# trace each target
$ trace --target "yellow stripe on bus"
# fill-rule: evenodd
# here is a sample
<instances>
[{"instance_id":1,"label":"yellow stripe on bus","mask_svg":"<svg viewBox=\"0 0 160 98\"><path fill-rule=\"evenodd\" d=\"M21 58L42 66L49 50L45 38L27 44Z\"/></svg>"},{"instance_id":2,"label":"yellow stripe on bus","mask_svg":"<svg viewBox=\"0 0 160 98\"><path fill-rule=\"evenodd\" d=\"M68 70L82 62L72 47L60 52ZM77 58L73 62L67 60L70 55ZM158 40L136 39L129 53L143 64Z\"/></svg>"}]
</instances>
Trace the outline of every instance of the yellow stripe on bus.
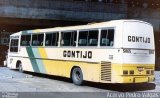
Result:
<instances>
[{"instance_id":1,"label":"yellow stripe on bus","mask_svg":"<svg viewBox=\"0 0 160 98\"><path fill-rule=\"evenodd\" d=\"M40 29L37 29L33 30L33 33L39 33L40 31Z\"/></svg>"},{"instance_id":2,"label":"yellow stripe on bus","mask_svg":"<svg viewBox=\"0 0 160 98\"><path fill-rule=\"evenodd\" d=\"M41 58L48 58L47 54L46 53L45 48L38 48L39 54ZM47 60L42 60L44 67L47 73L49 72L47 65L50 65L50 62Z\"/></svg>"}]
</instances>

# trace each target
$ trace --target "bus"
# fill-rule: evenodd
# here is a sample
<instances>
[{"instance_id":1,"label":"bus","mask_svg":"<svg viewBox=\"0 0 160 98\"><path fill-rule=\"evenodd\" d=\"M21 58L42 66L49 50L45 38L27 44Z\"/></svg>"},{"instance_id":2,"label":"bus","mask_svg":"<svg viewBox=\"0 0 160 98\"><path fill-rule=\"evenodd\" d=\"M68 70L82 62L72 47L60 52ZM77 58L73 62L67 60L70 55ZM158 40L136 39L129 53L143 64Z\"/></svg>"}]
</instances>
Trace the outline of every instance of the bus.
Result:
<instances>
[{"instance_id":1,"label":"bus","mask_svg":"<svg viewBox=\"0 0 160 98\"><path fill-rule=\"evenodd\" d=\"M64 77L71 78L74 84L81 85L84 81L88 81L102 83L146 83L154 81L155 55L155 53L153 27L150 23L138 20L114 20L106 22L92 23L85 25L51 28L20 31L20 32L10 35L10 40L8 56L7 65L10 69L17 69L22 72L25 71L33 72L51 75Z\"/></svg>"}]
</instances>

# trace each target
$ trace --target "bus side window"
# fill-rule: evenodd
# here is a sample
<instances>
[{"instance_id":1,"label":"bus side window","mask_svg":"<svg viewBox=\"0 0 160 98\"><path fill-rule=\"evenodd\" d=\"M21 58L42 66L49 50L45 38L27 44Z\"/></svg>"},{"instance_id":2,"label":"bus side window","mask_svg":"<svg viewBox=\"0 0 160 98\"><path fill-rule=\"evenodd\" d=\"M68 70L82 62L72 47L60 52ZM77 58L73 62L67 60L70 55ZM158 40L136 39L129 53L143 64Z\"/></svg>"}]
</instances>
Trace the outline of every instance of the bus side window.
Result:
<instances>
[{"instance_id":1,"label":"bus side window","mask_svg":"<svg viewBox=\"0 0 160 98\"><path fill-rule=\"evenodd\" d=\"M44 34L33 34L32 37L32 46L43 46L43 38Z\"/></svg>"},{"instance_id":2,"label":"bus side window","mask_svg":"<svg viewBox=\"0 0 160 98\"><path fill-rule=\"evenodd\" d=\"M114 42L114 29L110 29L106 30L101 30L101 34L100 45L103 46L113 46Z\"/></svg>"},{"instance_id":3,"label":"bus side window","mask_svg":"<svg viewBox=\"0 0 160 98\"><path fill-rule=\"evenodd\" d=\"M52 46L58 46L58 42L59 34L57 31L57 33L53 33L52 38Z\"/></svg>"},{"instance_id":4,"label":"bus side window","mask_svg":"<svg viewBox=\"0 0 160 98\"><path fill-rule=\"evenodd\" d=\"M21 38L21 46L30 46L31 35L22 35Z\"/></svg>"},{"instance_id":5,"label":"bus side window","mask_svg":"<svg viewBox=\"0 0 160 98\"><path fill-rule=\"evenodd\" d=\"M37 46L36 42L37 40L37 34L33 35L32 36L32 46Z\"/></svg>"},{"instance_id":6,"label":"bus side window","mask_svg":"<svg viewBox=\"0 0 160 98\"><path fill-rule=\"evenodd\" d=\"M71 42L71 46L76 46L76 42L77 38L76 40L77 36L77 31L73 31L72 33Z\"/></svg>"},{"instance_id":7,"label":"bus side window","mask_svg":"<svg viewBox=\"0 0 160 98\"><path fill-rule=\"evenodd\" d=\"M32 35L26 35L26 44L27 42L26 46L30 46L31 36Z\"/></svg>"},{"instance_id":8,"label":"bus side window","mask_svg":"<svg viewBox=\"0 0 160 98\"><path fill-rule=\"evenodd\" d=\"M76 46L76 40L77 32L76 31L73 31L69 32L62 32L61 42L61 46Z\"/></svg>"},{"instance_id":9,"label":"bus side window","mask_svg":"<svg viewBox=\"0 0 160 98\"><path fill-rule=\"evenodd\" d=\"M109 39L105 38L103 38L101 39L102 43L101 41L102 44L101 45L107 46L109 43Z\"/></svg>"},{"instance_id":10,"label":"bus side window","mask_svg":"<svg viewBox=\"0 0 160 98\"><path fill-rule=\"evenodd\" d=\"M108 34L107 38L109 39L109 46L113 46L114 40L114 29L108 29Z\"/></svg>"},{"instance_id":11,"label":"bus side window","mask_svg":"<svg viewBox=\"0 0 160 98\"><path fill-rule=\"evenodd\" d=\"M38 46L43 46L43 42L44 34L38 34L38 43L39 41Z\"/></svg>"},{"instance_id":12,"label":"bus side window","mask_svg":"<svg viewBox=\"0 0 160 98\"><path fill-rule=\"evenodd\" d=\"M81 46L97 46L98 42L98 32L99 34L98 30L90 30L88 31L80 31L79 34L79 38L78 45Z\"/></svg>"},{"instance_id":13,"label":"bus side window","mask_svg":"<svg viewBox=\"0 0 160 98\"><path fill-rule=\"evenodd\" d=\"M71 32L61 32L62 36L61 37L61 46L70 46L70 42L72 42L70 40L71 36Z\"/></svg>"},{"instance_id":14,"label":"bus side window","mask_svg":"<svg viewBox=\"0 0 160 98\"><path fill-rule=\"evenodd\" d=\"M55 33L50 33L46 34L45 45L46 46L57 46L58 44L59 33L57 32Z\"/></svg>"},{"instance_id":15,"label":"bus side window","mask_svg":"<svg viewBox=\"0 0 160 98\"><path fill-rule=\"evenodd\" d=\"M26 37L25 39L26 35L22 35L21 38L21 46L25 46L26 44Z\"/></svg>"},{"instance_id":16,"label":"bus side window","mask_svg":"<svg viewBox=\"0 0 160 98\"><path fill-rule=\"evenodd\" d=\"M10 50L10 52L18 52L18 39L11 39Z\"/></svg>"},{"instance_id":17,"label":"bus side window","mask_svg":"<svg viewBox=\"0 0 160 98\"><path fill-rule=\"evenodd\" d=\"M48 34L46 34L45 45L46 46L52 46L52 33Z\"/></svg>"},{"instance_id":18,"label":"bus side window","mask_svg":"<svg viewBox=\"0 0 160 98\"><path fill-rule=\"evenodd\" d=\"M87 46L87 43L88 31L79 31L79 35L78 46Z\"/></svg>"},{"instance_id":19,"label":"bus side window","mask_svg":"<svg viewBox=\"0 0 160 98\"><path fill-rule=\"evenodd\" d=\"M88 46L97 46L98 40L98 30L90 30L88 36Z\"/></svg>"}]
</instances>

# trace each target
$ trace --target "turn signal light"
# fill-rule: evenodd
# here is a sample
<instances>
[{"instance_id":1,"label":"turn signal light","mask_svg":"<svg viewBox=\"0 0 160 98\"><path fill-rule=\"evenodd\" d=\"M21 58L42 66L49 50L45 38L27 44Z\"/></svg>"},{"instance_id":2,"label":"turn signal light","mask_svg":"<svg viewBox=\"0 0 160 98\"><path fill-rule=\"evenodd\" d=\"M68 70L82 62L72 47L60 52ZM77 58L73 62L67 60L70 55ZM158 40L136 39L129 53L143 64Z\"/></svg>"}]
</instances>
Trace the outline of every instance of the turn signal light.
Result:
<instances>
[{"instance_id":1,"label":"turn signal light","mask_svg":"<svg viewBox=\"0 0 160 98\"><path fill-rule=\"evenodd\" d=\"M146 74L150 74L150 70L148 70L147 69Z\"/></svg>"},{"instance_id":2,"label":"turn signal light","mask_svg":"<svg viewBox=\"0 0 160 98\"><path fill-rule=\"evenodd\" d=\"M130 75L134 75L134 71L132 70L130 70Z\"/></svg>"},{"instance_id":3,"label":"turn signal light","mask_svg":"<svg viewBox=\"0 0 160 98\"><path fill-rule=\"evenodd\" d=\"M154 75L154 70L151 70L151 75Z\"/></svg>"},{"instance_id":4,"label":"turn signal light","mask_svg":"<svg viewBox=\"0 0 160 98\"><path fill-rule=\"evenodd\" d=\"M124 70L123 73L123 75L128 75L128 71L126 70Z\"/></svg>"}]
</instances>

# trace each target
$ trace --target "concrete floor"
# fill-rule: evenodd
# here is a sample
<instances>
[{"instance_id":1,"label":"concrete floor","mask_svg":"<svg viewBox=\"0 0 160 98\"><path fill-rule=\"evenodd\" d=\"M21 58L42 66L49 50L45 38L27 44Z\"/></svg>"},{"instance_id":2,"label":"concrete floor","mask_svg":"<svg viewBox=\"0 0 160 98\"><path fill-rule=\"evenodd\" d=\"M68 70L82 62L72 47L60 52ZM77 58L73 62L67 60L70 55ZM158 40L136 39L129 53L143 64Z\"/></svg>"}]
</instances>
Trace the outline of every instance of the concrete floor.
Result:
<instances>
[{"instance_id":1,"label":"concrete floor","mask_svg":"<svg viewBox=\"0 0 160 98\"><path fill-rule=\"evenodd\" d=\"M0 67L0 92L15 92L24 93L25 91L25 95L28 91L28 93L32 92L36 93L36 92L44 95L46 94L52 96L53 96L53 93L57 98L60 97L66 97L67 94L68 98L69 98L73 95L75 95L77 98L77 93L79 94L79 98L83 97L80 95L83 95L93 98L93 97L97 98L98 97L102 97L106 98L107 94L109 93L122 92L120 93L133 92L160 92L160 72L155 72L156 79L155 83L149 83L141 85L137 84L131 85L110 84L104 84L89 82L85 82L83 86L77 86L73 84L70 80L70 79L52 76L37 74L25 72L26 73L21 73L15 70L11 70L8 68L4 67ZM82 92L85 93L85 94L81 94ZM87 94L90 94L88 95L84 95ZM6 95L6 93L5 94L2 95ZM43 93L46 92L48 93ZM88 96L91 95L90 97Z\"/></svg>"}]
</instances>

